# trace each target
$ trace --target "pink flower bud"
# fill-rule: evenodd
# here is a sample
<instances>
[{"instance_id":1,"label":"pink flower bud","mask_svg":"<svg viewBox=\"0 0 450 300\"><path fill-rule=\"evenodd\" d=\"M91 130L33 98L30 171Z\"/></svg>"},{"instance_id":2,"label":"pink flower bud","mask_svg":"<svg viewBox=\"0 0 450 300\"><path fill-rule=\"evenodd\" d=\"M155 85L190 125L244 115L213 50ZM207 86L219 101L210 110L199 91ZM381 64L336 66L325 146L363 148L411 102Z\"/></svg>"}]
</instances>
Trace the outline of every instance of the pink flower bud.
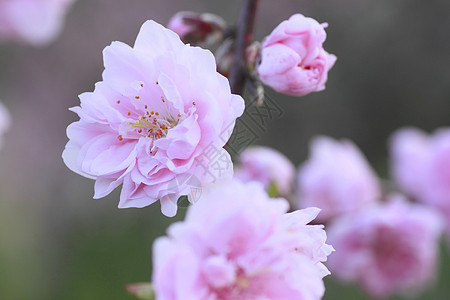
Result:
<instances>
[{"instance_id":1,"label":"pink flower bud","mask_svg":"<svg viewBox=\"0 0 450 300\"><path fill-rule=\"evenodd\" d=\"M192 44L211 43L217 42L222 36L223 31L226 27L226 22L221 17L214 14L206 13L199 13L187 11L182 11L174 15L169 22L168 27L170 29L179 35L183 42Z\"/></svg>"},{"instance_id":2,"label":"pink flower bud","mask_svg":"<svg viewBox=\"0 0 450 300\"><path fill-rule=\"evenodd\" d=\"M329 239L337 251L331 257L327 265L336 277L346 281L357 282L370 296L378 298L385 298L397 293L409 296L413 296L427 285L435 276L439 252L439 238L442 231L443 223L440 214L422 205L407 203L401 195L394 195L386 204L369 206L355 215L347 215L340 218L327 227Z\"/></svg>"},{"instance_id":3,"label":"pink flower bud","mask_svg":"<svg viewBox=\"0 0 450 300\"><path fill-rule=\"evenodd\" d=\"M325 28L327 24L320 24L314 19L305 17L300 14L295 14L285 21L278 25L268 37L266 37L262 45L262 61L258 68L258 72L261 79L264 83L281 93L293 96L303 96L312 92L324 90L328 72L337 59L335 55L328 53L321 47L326 38Z\"/></svg>"},{"instance_id":4,"label":"pink flower bud","mask_svg":"<svg viewBox=\"0 0 450 300\"><path fill-rule=\"evenodd\" d=\"M392 173L400 189L417 200L433 206L441 211L445 214L449 233L450 233L450 128L444 128L440 129L430 136L424 132L413 128L406 128L398 131L394 134L391 140Z\"/></svg>"},{"instance_id":5,"label":"pink flower bud","mask_svg":"<svg viewBox=\"0 0 450 300\"><path fill-rule=\"evenodd\" d=\"M36 46L42 46L52 41L58 35L61 30L66 12L74 0L16 0L12 1L6 0L0 0L0 39L8 39L20 41Z\"/></svg>"},{"instance_id":6,"label":"pink flower bud","mask_svg":"<svg viewBox=\"0 0 450 300\"><path fill-rule=\"evenodd\" d=\"M327 137L318 137L313 140L310 147L310 158L300 167L298 178L298 199L300 207L314 206L322 209L322 213L319 216L319 220L325 222L334 217L344 214L354 212L366 205L377 200L381 195L378 179L363 155L355 145L349 141L336 141Z\"/></svg>"}]
</instances>

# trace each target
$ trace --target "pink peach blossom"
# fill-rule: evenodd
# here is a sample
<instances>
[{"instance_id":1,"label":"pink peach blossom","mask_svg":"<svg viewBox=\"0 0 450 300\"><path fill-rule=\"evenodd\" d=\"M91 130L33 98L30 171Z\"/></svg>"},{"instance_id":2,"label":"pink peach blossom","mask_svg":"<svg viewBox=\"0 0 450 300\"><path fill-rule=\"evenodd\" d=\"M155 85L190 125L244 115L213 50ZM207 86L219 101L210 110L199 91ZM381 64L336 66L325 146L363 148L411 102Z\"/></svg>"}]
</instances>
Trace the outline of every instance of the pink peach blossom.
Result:
<instances>
[{"instance_id":1,"label":"pink peach blossom","mask_svg":"<svg viewBox=\"0 0 450 300\"><path fill-rule=\"evenodd\" d=\"M310 158L300 167L298 175L298 201L299 207L315 206L321 208L322 212L318 218L321 221L325 222L337 216L347 213L352 213L372 202L377 201L381 193L378 180L366 159L356 146L351 142L347 140L337 141L327 137L318 137L312 140L310 147Z\"/></svg>"},{"instance_id":2,"label":"pink peach blossom","mask_svg":"<svg viewBox=\"0 0 450 300\"><path fill-rule=\"evenodd\" d=\"M326 38L325 28L328 27L326 23L320 24L315 20L304 16L300 14L295 14L277 26L269 36L264 39L262 46L262 58L261 63L258 67L258 73L263 83L271 87L281 93L293 96L303 96L312 92L324 90L328 72L332 67L337 59L335 55L327 53L322 46Z\"/></svg>"},{"instance_id":3,"label":"pink peach blossom","mask_svg":"<svg viewBox=\"0 0 450 300\"><path fill-rule=\"evenodd\" d=\"M0 0L0 39L12 40L16 40L28 43L35 46L42 46L52 41L61 31L65 15L70 6L75 0Z\"/></svg>"},{"instance_id":4,"label":"pink peach blossom","mask_svg":"<svg viewBox=\"0 0 450 300\"><path fill-rule=\"evenodd\" d=\"M9 129L11 121L10 115L9 112L5 106L0 101L0 147L2 146L3 140L2 138L4 133L5 132Z\"/></svg>"},{"instance_id":5,"label":"pink peach blossom","mask_svg":"<svg viewBox=\"0 0 450 300\"><path fill-rule=\"evenodd\" d=\"M323 277L330 273L322 263L334 249L325 243L326 235L322 225L306 225L318 215L320 209L312 208L286 213L289 207L287 201L281 198L275 199L268 196L259 182L244 183L228 180L206 187L198 202L189 208L185 221L171 225L168 230L169 237L160 237L155 241L153 255L154 268L153 279L157 300L194 299L198 300L241 299L271 299L282 300L303 299L307 300L321 299L324 293Z\"/></svg>"},{"instance_id":6,"label":"pink peach blossom","mask_svg":"<svg viewBox=\"0 0 450 300\"><path fill-rule=\"evenodd\" d=\"M373 297L380 298L385 298L397 293L408 296L412 296L424 288L435 276L439 250L439 239L443 225L441 214L423 205L407 203L402 195L392 195L386 204L371 205L354 215L346 215L339 218L328 227L329 239L337 251L330 259L328 265L335 276L345 281L356 282L368 293Z\"/></svg>"},{"instance_id":7,"label":"pink peach blossom","mask_svg":"<svg viewBox=\"0 0 450 300\"><path fill-rule=\"evenodd\" d=\"M438 130L432 135L428 135L424 132L418 129L412 128L403 128L394 133L391 139L391 154L392 170L393 176L401 190L415 199L432 206L443 212L446 216L449 234L450 232L450 128L442 128Z\"/></svg>"},{"instance_id":8,"label":"pink peach blossom","mask_svg":"<svg viewBox=\"0 0 450 300\"><path fill-rule=\"evenodd\" d=\"M295 175L295 166L281 153L268 147L258 146L254 146L244 150L239 157L240 164L235 171L235 177L244 182L253 181L258 181L262 183L267 190L271 188L271 185L275 185L277 192L282 196L286 197L291 194L293 182Z\"/></svg>"},{"instance_id":9,"label":"pink peach blossom","mask_svg":"<svg viewBox=\"0 0 450 300\"><path fill-rule=\"evenodd\" d=\"M160 199L162 211L165 215L172 216L176 214L178 197L188 195L202 184L223 176L232 177L232 164L228 153L222 148L230 136L235 120L243 113L244 103L240 96L231 94L228 80L217 72L214 58L210 51L183 44L176 34L153 21L148 21L142 26L133 48L121 42L114 42L103 51L105 67L102 81L96 84L94 92L80 95L81 107L71 108L81 118L66 129L69 140L63 154L64 161L69 168L82 175L96 180L94 198L102 198L123 183L119 204L120 208L148 206ZM196 187L189 183L190 178L194 179Z\"/></svg>"}]
</instances>

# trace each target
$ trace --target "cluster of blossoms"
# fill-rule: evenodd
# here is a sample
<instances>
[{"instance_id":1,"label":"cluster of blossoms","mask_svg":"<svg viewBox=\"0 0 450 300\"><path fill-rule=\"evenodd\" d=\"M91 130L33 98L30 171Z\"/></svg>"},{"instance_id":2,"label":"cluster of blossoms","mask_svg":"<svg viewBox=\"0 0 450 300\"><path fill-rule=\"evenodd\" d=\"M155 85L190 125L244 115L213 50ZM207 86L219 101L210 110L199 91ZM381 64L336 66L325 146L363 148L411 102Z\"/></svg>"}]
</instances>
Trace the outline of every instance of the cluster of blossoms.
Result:
<instances>
[{"instance_id":1,"label":"cluster of blossoms","mask_svg":"<svg viewBox=\"0 0 450 300\"><path fill-rule=\"evenodd\" d=\"M348 282L356 282L371 296L377 298L386 298L396 294L411 296L426 288L436 276L439 257L439 242L445 223L439 211L444 213L449 227L450 179L449 174L450 129L440 129L431 137L416 129L408 128L397 131L391 139L392 173L401 191L426 205L409 203L407 197L400 194L383 195L381 183L360 150L351 142L347 140L338 141L323 136L312 139L309 159L299 167L295 196L298 207L317 207L322 210L315 220L328 224L327 230L330 243L337 250L331 257L328 266L334 276ZM253 147L243 152L240 157L241 165L236 168L236 177L244 181L253 180L259 181L269 190L270 181L282 192L293 180L292 165L286 157L274 150L263 147Z\"/></svg>"},{"instance_id":2,"label":"cluster of blossoms","mask_svg":"<svg viewBox=\"0 0 450 300\"><path fill-rule=\"evenodd\" d=\"M362 154L352 142L320 137L311 143L311 157L298 170L296 197L297 206L305 209L288 213L288 201L273 196L292 197L295 174L294 165L278 151L263 147L253 147L241 152L234 180L222 178L233 176L231 157L223 148L231 135L236 120L244 111L244 100L238 95L232 94L227 78L218 73L214 55L207 50L184 44L177 34L149 20L142 27L133 48L117 41L104 50L105 69L102 81L96 84L94 92L80 95L81 106L72 109L81 118L66 129L69 139L63 154L64 161L73 171L96 180L94 198L103 197L122 184L119 207L144 207L159 200L164 215L175 216L179 197L185 195L193 203L184 222L173 224L168 231L168 237L159 238L154 245L153 285L157 299L321 299L324 293L323 277L330 273L323 263L334 249L325 243L326 235L322 225L309 225L323 209L316 221L329 224L329 236L337 251L329 266L336 276L344 280L358 282L371 296L382 298L397 293L411 293L426 286L434 276L438 259L438 241L443 227L440 215L431 208L409 203L400 195L383 196L379 180ZM264 41L258 55L251 47L253 66L259 79L280 93L299 96L324 89L328 71L337 59L323 49L326 25L297 14L279 25ZM396 133L392 143L394 176L405 193L450 215L448 157L450 146L448 130L442 130L432 138L412 129ZM212 15L183 12L171 19L170 27L179 33L182 39L201 46L224 40L226 25L223 20ZM226 169L211 169L211 149L226 163ZM195 188L203 188L200 200L193 197L192 184L186 177L195 179Z\"/></svg>"},{"instance_id":3,"label":"cluster of blossoms","mask_svg":"<svg viewBox=\"0 0 450 300\"><path fill-rule=\"evenodd\" d=\"M300 167L298 175L297 195L299 207L315 206L324 209L319 220L328 224L328 233L331 244L336 248L336 254L331 256L329 267L335 276L343 280L356 282L370 295L377 298L385 298L397 293L403 294L417 292L426 287L434 278L439 255L438 251L439 239L443 229L442 215L428 206L408 203L403 195L382 195L381 186L377 177L364 157L354 144L348 141L337 141L324 137L313 139L311 146L311 157ZM445 172L424 169L433 165L446 170L442 160L433 164L428 163L437 151L425 151L425 136L416 131L406 130L398 133L393 137L394 169L395 176L408 194L420 196L414 192L420 189L427 190L424 186L428 184L427 174L431 176L440 176L440 182L449 182ZM440 195L444 195L444 187L448 189L448 184L443 184ZM433 186L433 191L440 190ZM446 145L450 145L448 137Z\"/></svg>"},{"instance_id":4,"label":"cluster of blossoms","mask_svg":"<svg viewBox=\"0 0 450 300\"><path fill-rule=\"evenodd\" d=\"M431 208L409 203L399 195L387 196L384 203L380 182L361 152L349 141L337 141L324 137L315 138L311 145L311 156L297 172L296 206L304 208L288 214L289 202L273 196L292 197L295 169L292 163L278 151L265 147L251 147L240 154L234 180L223 178L233 176L232 160L223 148L230 137L236 119L244 112L244 102L240 96L232 94L227 78L218 73L214 55L207 50L184 44L176 33L148 20L142 27L133 48L117 41L104 50L105 69L102 81L96 84L94 92L80 95L81 106L72 109L81 118L66 129L69 139L63 154L64 161L73 171L96 180L94 198L103 197L122 184L119 207L144 207L159 200L164 214L171 217L176 214L178 197L185 195L195 205L189 208L185 221L174 224L168 229L168 237L159 238L154 245L154 261L153 284L157 299L321 299L324 293L323 277L330 273L323 263L334 249L325 243L326 235L322 225L307 225L313 221L329 223L330 239L338 251L328 267L341 279L358 282L372 297L383 297L419 289L431 281L436 269L439 237L443 226L439 214ZM337 58L323 49L326 25L297 14L279 25L263 42L255 68L260 80L281 93L299 96L324 89L328 72ZM399 132L393 139L394 176L407 194L449 213L446 155L450 148L446 130L429 139L422 133L412 130ZM216 43L225 37L226 23L213 15L182 12L173 17L169 25L186 41L202 45ZM227 168L216 170L210 166L211 148L226 162ZM202 188L200 200L193 197L192 184L185 177L194 178L198 189Z\"/></svg>"},{"instance_id":5,"label":"cluster of blossoms","mask_svg":"<svg viewBox=\"0 0 450 300\"><path fill-rule=\"evenodd\" d=\"M58 35L61 30L65 15L70 6L76 0L0 0L0 39L21 41L36 46L41 46L50 42Z\"/></svg>"},{"instance_id":6,"label":"cluster of blossoms","mask_svg":"<svg viewBox=\"0 0 450 300\"><path fill-rule=\"evenodd\" d=\"M325 291L322 279L330 271L322 264L334 249L325 243L326 235L322 225L308 225L321 211L313 207L288 213L289 205L285 199L270 198L264 189L275 188L277 195L290 196L296 168L281 153L267 148L251 148L242 153L240 167L234 180L225 178L233 175L231 158L223 148L230 136L237 118L244 112L244 101L239 95L231 94L228 79L217 72L215 59L210 51L184 44L176 34L153 21L148 21L142 26L133 48L118 41L105 48L103 80L97 83L93 92L80 95L81 105L71 109L81 118L67 127L68 142L63 153L64 162L72 170L86 177L95 179L95 198L103 197L122 184L119 207L143 207L160 200L163 215L172 216L176 214L178 197L185 195L195 205L189 208L185 221L170 226L169 237L157 239L154 246L154 290L158 299L321 299ZM215 34L223 29L220 20L200 14L198 21L193 14L187 23L172 21L170 25L184 32L184 38L193 31L206 28ZM215 170L211 165L211 148L226 165L226 169ZM309 45L305 51L317 57L324 35ZM299 43L308 43L315 34L314 29L298 36ZM193 197L192 184L186 177L195 178L196 188L202 190L200 199ZM191 35L192 39L209 40L204 35ZM139 291L141 287L133 286L130 290ZM301 58L307 63L311 58ZM315 21L304 18L306 23ZM183 12L184 19L190 16Z\"/></svg>"},{"instance_id":7,"label":"cluster of blossoms","mask_svg":"<svg viewBox=\"0 0 450 300\"><path fill-rule=\"evenodd\" d=\"M98 82L93 93L85 93L80 96L81 106L71 109L80 116L80 121L71 124L66 131L69 139L63 154L64 161L70 169L82 175L96 180L94 198L102 198L123 183L119 207L143 207L160 200L163 213L168 216L176 215L178 197L187 195L193 203L192 186L183 179L187 176L194 178L198 188L219 178L232 176L231 159L223 147L229 138L236 119L243 113L244 105L242 97L231 93L228 80L216 71L216 62L210 51L184 44L176 34L152 21L148 21L142 27L133 48L117 41L104 50L105 69L102 82ZM321 71L318 77L303 74L317 74L312 62L324 55L334 61L321 47L325 37L324 27L311 18L295 15L275 29L263 44L261 68L268 63L264 57L274 57L263 53L277 46L291 47L301 55L301 62L296 62L300 74L285 75L310 86L301 88L301 95L323 88L327 73ZM242 155L243 167L237 176L247 182L257 173L267 187L274 184L280 195L289 196L294 169L286 158L283 162L282 155L266 150L250 150ZM208 15L183 12L175 16L170 23L173 29L178 31L183 38L203 42L211 35L217 36L225 27L223 20ZM211 148L215 150L227 166L225 170L206 167ZM264 173L277 174L279 169L290 169L284 178ZM268 155L273 155L264 163L252 163ZM204 30L204 34L197 35L193 33ZM299 89L291 88L299 95ZM280 163L271 163L272 158ZM285 57L281 51L278 57Z\"/></svg>"},{"instance_id":8,"label":"cluster of blossoms","mask_svg":"<svg viewBox=\"0 0 450 300\"><path fill-rule=\"evenodd\" d=\"M195 299L306 299L321 299L324 293L323 277L330 273L322 263L334 249L325 243L326 235L322 225L307 225L319 214L319 209L312 208L286 213L289 207L287 200L269 198L261 185L255 182L244 184L237 181L225 181L205 188L199 201L189 209L185 221L171 225L168 230L169 236L158 238L154 244L154 266L153 281L156 295L158 300Z\"/></svg>"},{"instance_id":9,"label":"cluster of blossoms","mask_svg":"<svg viewBox=\"0 0 450 300\"><path fill-rule=\"evenodd\" d=\"M153 286L157 300L197 299L208 300L261 299L289 299L320 300L325 292L323 278L330 273L323 263L335 249L326 243L327 236L322 225L309 225L310 221L329 224L329 239L337 252L330 260L328 267L341 279L358 283L373 297L384 298L396 293L409 294L427 285L433 278L438 260L438 242L445 223L437 211L443 212L450 229L450 129L442 129L430 137L417 129L404 129L394 134L391 144L393 175L401 192L427 205L410 203L400 194L383 196L380 182L361 152L350 141L336 141L326 137L315 138L311 145L311 156L297 172L296 207L304 208L289 213L289 203L285 198L294 197L295 167L283 154L266 147L252 147L242 152L234 177L231 157L224 148L231 135L237 118L243 114L245 105L242 96L232 93L228 79L232 65L245 66L245 80L262 89L261 82L284 94L298 97L324 90L329 71L336 62L336 56L324 50L327 25L297 13L281 23L259 44L243 44L244 62L236 54L237 38L222 18L211 14L180 12L171 19L168 29L151 20L143 24L133 47L115 41L103 51L105 69L93 92L80 94L80 105L71 109L81 118L67 127L68 142L63 153L63 161L74 172L95 180L95 198L103 198L122 184L119 208L144 207L159 201L163 215L175 216L179 197L186 196L193 205L189 208L185 221L170 225L167 237L158 238L154 244ZM21 41L37 46L47 44L57 36L68 8L75 0L0 0L0 39ZM0 102L0 136L9 126L9 114ZM216 53L183 42L217 49ZM202 188L201 198L195 193Z\"/></svg>"}]
</instances>

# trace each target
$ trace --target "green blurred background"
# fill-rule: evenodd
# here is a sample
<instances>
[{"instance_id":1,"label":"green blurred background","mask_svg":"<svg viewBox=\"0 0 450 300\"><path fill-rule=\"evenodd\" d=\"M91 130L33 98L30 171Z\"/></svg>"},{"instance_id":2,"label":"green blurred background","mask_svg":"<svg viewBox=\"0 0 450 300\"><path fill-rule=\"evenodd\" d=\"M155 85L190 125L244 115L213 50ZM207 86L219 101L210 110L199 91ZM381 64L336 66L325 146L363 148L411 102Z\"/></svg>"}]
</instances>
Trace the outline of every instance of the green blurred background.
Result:
<instances>
[{"instance_id":1,"label":"green blurred background","mask_svg":"<svg viewBox=\"0 0 450 300\"><path fill-rule=\"evenodd\" d=\"M48 47L40 49L14 44L0 44L0 98L12 112L13 125L7 134L0 158L0 299L132 299L123 288L128 283L150 280L151 272L151 247L153 239L164 234L170 222L183 219L184 208L175 219L163 218L158 204L142 209L117 210L118 191L101 200L92 200L93 182L69 171L62 162L61 154L66 142L65 129L77 117L66 109L79 104L77 94L93 90L94 83L100 80L103 68L102 49L116 39L132 45L142 23L149 18L165 24L176 11L187 10L217 13L233 24L236 19L242 1L198 0L187 1L147 0L78 0L68 15L62 35ZM443 0L320 0L261 0L256 22L256 37L260 40L283 20L298 12L329 24L325 49L339 57L337 63L330 73L326 91L298 99L279 95L268 89L268 94L284 111L283 116L272 121L256 142L282 151L297 165L306 159L310 137L319 134L350 138L362 149L381 177L389 177L386 142L392 132L401 126L412 125L428 130L450 125L450 2ZM450 249L443 244L439 281L419 299L450 299ZM355 287L343 287L328 277L326 299L369 299Z\"/></svg>"}]
</instances>

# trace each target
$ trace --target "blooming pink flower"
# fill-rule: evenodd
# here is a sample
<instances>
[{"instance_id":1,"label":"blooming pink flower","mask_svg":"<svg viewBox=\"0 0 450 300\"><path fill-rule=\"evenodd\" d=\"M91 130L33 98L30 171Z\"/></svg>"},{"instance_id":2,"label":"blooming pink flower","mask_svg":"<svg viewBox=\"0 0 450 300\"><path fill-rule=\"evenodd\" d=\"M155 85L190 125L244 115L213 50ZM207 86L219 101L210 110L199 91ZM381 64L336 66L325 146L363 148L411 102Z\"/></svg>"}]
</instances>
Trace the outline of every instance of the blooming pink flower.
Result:
<instances>
[{"instance_id":1,"label":"blooming pink flower","mask_svg":"<svg viewBox=\"0 0 450 300\"><path fill-rule=\"evenodd\" d=\"M355 215L347 215L337 219L328 229L329 239L337 251L330 259L328 265L335 276L343 280L356 282L360 284L363 289L373 297L382 298L388 297L395 293L410 295L417 292L433 279L439 252L439 239L442 229L442 220L440 214L422 205L408 204L401 195L392 196L387 204L369 206Z\"/></svg>"},{"instance_id":2,"label":"blooming pink flower","mask_svg":"<svg viewBox=\"0 0 450 300\"><path fill-rule=\"evenodd\" d=\"M298 202L300 207L316 206L322 209L322 213L319 216L319 220L326 221L341 214L353 212L370 203L377 200L381 194L379 186L378 180L367 161L355 145L351 142L346 140L340 141L336 141L327 137L318 137L313 140L310 146L310 158L300 168L298 175Z\"/></svg>"},{"instance_id":3,"label":"blooming pink flower","mask_svg":"<svg viewBox=\"0 0 450 300\"><path fill-rule=\"evenodd\" d=\"M153 281L157 298L161 300L192 299L201 300L224 299L275 299L279 300L306 299L321 299L324 292L322 278L329 273L322 263L334 249L325 243L326 235L322 225L307 225L320 211L316 208L310 208L287 214L288 204L284 199L270 199L264 191L260 183L252 182L245 185L237 181L230 180L207 187L198 202L189 208L185 221L171 225L168 230L169 236L158 238L154 245L154 266Z\"/></svg>"},{"instance_id":4,"label":"blooming pink flower","mask_svg":"<svg viewBox=\"0 0 450 300\"><path fill-rule=\"evenodd\" d=\"M295 167L283 154L271 148L259 146L255 146L246 149L240 154L239 159L241 164L235 171L235 177L244 182L253 181L258 181L262 183L267 190L271 188L271 184L275 186L277 191L280 195L285 197L291 195L293 181L295 176Z\"/></svg>"},{"instance_id":5,"label":"blooming pink flower","mask_svg":"<svg viewBox=\"0 0 450 300\"><path fill-rule=\"evenodd\" d=\"M193 189L188 179L193 177L198 185L212 181L221 176L232 176L232 164L228 153L222 148L230 135L237 117L243 113L244 105L241 96L231 94L228 80L216 72L214 56L209 51L183 44L176 34L153 21L147 21L142 27L133 48L117 41L104 49L105 70L102 81L96 84L94 92L80 95L81 107L71 108L81 118L66 129L69 140L63 154L63 158L68 167L79 174L96 180L94 198L102 198L123 183L119 208L147 206L160 199L163 214L170 216L176 215L176 202L180 195L188 195Z\"/></svg>"},{"instance_id":6,"label":"blooming pink flower","mask_svg":"<svg viewBox=\"0 0 450 300\"><path fill-rule=\"evenodd\" d=\"M0 147L1 147L3 142L2 139L2 135L3 135L5 131L7 131L10 126L11 121L9 112L5 106L0 102Z\"/></svg>"},{"instance_id":7,"label":"blooming pink flower","mask_svg":"<svg viewBox=\"0 0 450 300\"><path fill-rule=\"evenodd\" d=\"M391 139L391 150L392 170L393 176L402 191L411 196L442 211L446 216L449 233L450 231L450 128L444 128L437 130L434 134L429 136L425 133L417 129L411 128L405 128L395 132Z\"/></svg>"},{"instance_id":8,"label":"blooming pink flower","mask_svg":"<svg viewBox=\"0 0 450 300\"><path fill-rule=\"evenodd\" d=\"M277 91L281 93L293 96L303 96L312 92L324 90L328 72L334 64L337 59L335 55L327 53L321 46L327 37L324 28L328 27L326 23L320 24L314 19L305 17L300 14L295 14L285 21L278 25L268 37L266 37L262 45L262 59L261 63L258 67L258 72L261 79L265 84L270 86Z\"/></svg>"},{"instance_id":9,"label":"blooming pink flower","mask_svg":"<svg viewBox=\"0 0 450 300\"><path fill-rule=\"evenodd\" d=\"M41 46L50 42L58 35L61 30L65 15L68 9L74 0L0 0L0 39L10 39L22 41L37 46Z\"/></svg>"}]
</instances>

